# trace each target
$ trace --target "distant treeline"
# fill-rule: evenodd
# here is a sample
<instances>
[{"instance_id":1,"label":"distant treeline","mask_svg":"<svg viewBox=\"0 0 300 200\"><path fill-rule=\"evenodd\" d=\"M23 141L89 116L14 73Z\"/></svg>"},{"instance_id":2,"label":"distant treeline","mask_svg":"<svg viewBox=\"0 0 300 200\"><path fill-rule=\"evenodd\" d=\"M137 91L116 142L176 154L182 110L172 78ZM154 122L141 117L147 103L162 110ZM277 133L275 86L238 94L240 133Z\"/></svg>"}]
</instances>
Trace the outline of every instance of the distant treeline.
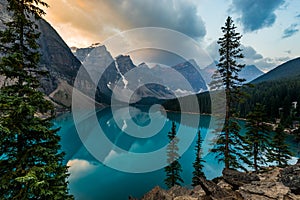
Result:
<instances>
[{"instance_id":1,"label":"distant treeline","mask_svg":"<svg viewBox=\"0 0 300 200\"><path fill-rule=\"evenodd\" d=\"M177 111L179 111L184 113L193 112L191 113L197 112L204 113L211 114L211 99L210 94L209 92L205 92L203 93L197 94L197 97L198 105L195 105L194 96L195 95L184 96L186 97L181 97L177 99L172 99L167 101L162 104L166 110ZM185 108L181 108L179 103L180 101L182 105L184 105Z\"/></svg>"},{"instance_id":2,"label":"distant treeline","mask_svg":"<svg viewBox=\"0 0 300 200\"><path fill-rule=\"evenodd\" d=\"M266 114L270 120L273 120L281 115L285 121L290 120L291 112L293 112L299 115L300 113L300 76L299 78L289 79L284 79L273 81L269 81L256 84L252 87L243 88L243 91L247 93L249 96L244 102L234 106L237 111L237 116L240 117L245 118L250 111L254 109L256 103L261 103L259 104L265 105ZM188 96L177 99L169 100L162 105L168 110L187 112L191 112L195 111L195 107L191 101L192 97ZM196 95L198 100L200 113L211 113L211 92L205 92ZM179 101L180 101L188 105L184 110L180 109ZM298 102L297 110L292 110L292 102L296 102L294 101Z\"/></svg>"}]
</instances>

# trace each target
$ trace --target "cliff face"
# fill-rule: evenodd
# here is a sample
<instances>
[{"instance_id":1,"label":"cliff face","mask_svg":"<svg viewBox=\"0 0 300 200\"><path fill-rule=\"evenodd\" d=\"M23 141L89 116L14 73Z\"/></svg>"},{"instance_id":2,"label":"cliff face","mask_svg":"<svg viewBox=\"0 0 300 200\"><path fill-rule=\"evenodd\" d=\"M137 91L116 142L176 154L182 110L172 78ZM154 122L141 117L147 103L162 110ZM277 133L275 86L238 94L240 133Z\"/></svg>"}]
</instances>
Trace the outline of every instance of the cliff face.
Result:
<instances>
[{"instance_id":1,"label":"cliff face","mask_svg":"<svg viewBox=\"0 0 300 200\"><path fill-rule=\"evenodd\" d=\"M58 34L51 26L51 25L44 20L39 20L38 25L41 35L38 41L40 45L41 58L40 63L41 67L45 67L50 73L50 77L57 80L59 78L65 80L68 84L73 85L76 76L79 69L81 65L80 61L73 55L70 49L63 40ZM45 89L46 95L52 92L58 87L52 87L55 85L51 84L49 88L49 84L42 84L46 87Z\"/></svg>"},{"instance_id":2,"label":"cliff face","mask_svg":"<svg viewBox=\"0 0 300 200\"><path fill-rule=\"evenodd\" d=\"M191 60L177 65L172 67L174 68L174 69L183 75L186 80L188 80L191 85L191 86L195 92L206 91L207 89L206 83L200 73L200 69L199 71L195 68L199 68L194 60Z\"/></svg>"},{"instance_id":3,"label":"cliff face","mask_svg":"<svg viewBox=\"0 0 300 200\"><path fill-rule=\"evenodd\" d=\"M52 100L58 104L55 105L59 107L59 105L68 107L71 105L72 89L69 89L73 86L75 78L79 69L81 65L80 61L73 55L70 49L59 35L49 23L42 19L36 22L41 33L40 37L38 41L40 48L41 57L40 60L40 68L49 72L49 77L45 77L41 78L41 90ZM10 15L6 8L7 6L7 0L0 0L0 29L4 29L5 27L4 23L10 19ZM91 81L87 81L81 85L82 89L88 89L92 85Z\"/></svg>"}]
</instances>

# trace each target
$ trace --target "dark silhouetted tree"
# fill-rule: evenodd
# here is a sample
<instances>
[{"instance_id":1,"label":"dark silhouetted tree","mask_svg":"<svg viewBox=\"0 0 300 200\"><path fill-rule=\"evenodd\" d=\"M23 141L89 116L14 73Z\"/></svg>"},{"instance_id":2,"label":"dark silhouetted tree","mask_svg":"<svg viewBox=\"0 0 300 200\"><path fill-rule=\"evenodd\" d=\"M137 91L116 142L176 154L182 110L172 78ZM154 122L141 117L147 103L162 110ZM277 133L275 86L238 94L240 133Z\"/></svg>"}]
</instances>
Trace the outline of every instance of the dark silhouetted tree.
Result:
<instances>
[{"instance_id":1,"label":"dark silhouetted tree","mask_svg":"<svg viewBox=\"0 0 300 200\"><path fill-rule=\"evenodd\" d=\"M205 178L205 174L203 172L203 163L205 162L202 158L201 153L202 155L202 146L201 148L202 142L200 129L197 134L197 138L195 150L196 150L196 156L195 160L193 164L194 169L193 173L192 182L192 186L196 186L201 184L200 176Z\"/></svg>"},{"instance_id":2,"label":"dark silhouetted tree","mask_svg":"<svg viewBox=\"0 0 300 200\"><path fill-rule=\"evenodd\" d=\"M268 161L271 162L275 162L277 166L282 167L284 167L288 165L288 160L290 160L292 155L292 153L289 149L289 146L286 141L286 135L284 132L284 128L280 123L276 129L275 128L275 133L270 144L271 151L270 152L268 156Z\"/></svg>"},{"instance_id":3,"label":"dark silhouetted tree","mask_svg":"<svg viewBox=\"0 0 300 200\"><path fill-rule=\"evenodd\" d=\"M240 101L244 95L241 91L240 88L245 80L240 78L239 77L239 73L245 65L240 64L238 63L239 59L243 58L242 49L240 49L240 40L242 36L238 33L231 17L228 17L225 22L225 26L221 28L223 33L223 37L219 38L218 43L220 47L219 51L220 57L219 63L217 65L217 70L212 77L213 81L209 84L212 90L224 89L226 98L225 113L225 120L223 129L215 142L215 145L211 152L216 153L219 161L225 163L225 168L240 168L245 169L240 163L239 161L247 161L247 159L240 150L243 149L243 137L239 134L240 128L238 123L234 118L234 112L233 105Z\"/></svg>"},{"instance_id":4,"label":"dark silhouetted tree","mask_svg":"<svg viewBox=\"0 0 300 200\"><path fill-rule=\"evenodd\" d=\"M51 121L54 113L53 106L38 89L40 87L38 77L45 75L38 67L40 54L37 40L39 37L38 28L34 20L40 20L41 16L45 14L41 7L48 5L41 0L9 0L7 8L11 14L11 19L5 22L5 29L0 32L0 39L1 43L0 50L1 57L0 62L0 76L4 77L4 81L1 86L0 95L0 132L1 136L0 145L0 199L41 199L45 200L62 199L73 199L68 193L67 184L67 168L63 163L63 154L60 150L59 142L60 138L57 134L58 129L53 129Z\"/></svg>"},{"instance_id":5,"label":"dark silhouetted tree","mask_svg":"<svg viewBox=\"0 0 300 200\"><path fill-rule=\"evenodd\" d=\"M247 145L246 144L245 153L252 161L250 164L251 168L252 166L256 172L260 169L262 165L266 165L267 163L267 157L269 153L269 148L270 142L269 133L271 132L271 128L270 125L266 124L265 121L266 121L265 110L264 106L260 104L257 104L252 112L250 112L247 116L247 120L246 125L247 131L245 136Z\"/></svg>"},{"instance_id":6,"label":"dark silhouetted tree","mask_svg":"<svg viewBox=\"0 0 300 200\"><path fill-rule=\"evenodd\" d=\"M177 137L176 136L176 127L175 122L172 122L172 126L171 130L168 134L169 141L170 141L167 148L167 161L169 164L169 165L165 167L166 177L164 181L168 188L170 188L175 185L179 185L184 182L180 175L181 171L182 173L182 168L178 160L180 158L178 152L178 147L177 145L179 141Z\"/></svg>"}]
</instances>

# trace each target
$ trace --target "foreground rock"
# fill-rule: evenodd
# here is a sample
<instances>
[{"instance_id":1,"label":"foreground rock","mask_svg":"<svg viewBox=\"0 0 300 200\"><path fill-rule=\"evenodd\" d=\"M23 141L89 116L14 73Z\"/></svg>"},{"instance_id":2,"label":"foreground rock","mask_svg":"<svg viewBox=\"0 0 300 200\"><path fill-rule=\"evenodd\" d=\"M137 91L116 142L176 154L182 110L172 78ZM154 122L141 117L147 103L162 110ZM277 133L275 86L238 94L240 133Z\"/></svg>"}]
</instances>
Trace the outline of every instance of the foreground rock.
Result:
<instances>
[{"instance_id":1,"label":"foreground rock","mask_svg":"<svg viewBox=\"0 0 300 200\"><path fill-rule=\"evenodd\" d=\"M157 186L148 193L143 196L141 200L211 200L209 199L216 200L226 199L231 200L242 200L243 198L238 192L230 190L224 189L219 186L213 182L205 179L203 177L202 182L202 186L197 186L192 189L188 189L184 187L179 186L175 186L168 190L165 190ZM130 198L128 199L135 200L134 198Z\"/></svg>"},{"instance_id":2,"label":"foreground rock","mask_svg":"<svg viewBox=\"0 0 300 200\"><path fill-rule=\"evenodd\" d=\"M275 199L277 200L298 199L300 199L295 196L297 195L292 194L289 188L285 186L282 183L278 182L274 182L256 181L249 184L247 184L241 187L238 191L241 195L242 195L243 199L264 200L271 200Z\"/></svg>"},{"instance_id":3,"label":"foreground rock","mask_svg":"<svg viewBox=\"0 0 300 200\"><path fill-rule=\"evenodd\" d=\"M298 163L295 165L284 168L281 172L281 175L280 180L284 185L290 188L292 192L298 195L300 195L300 163Z\"/></svg>"},{"instance_id":4,"label":"foreground rock","mask_svg":"<svg viewBox=\"0 0 300 200\"><path fill-rule=\"evenodd\" d=\"M246 173L245 173L230 169L226 169L222 171L223 177L223 179L228 183L233 186L234 189L238 189L241 186L245 184L248 184L254 181L258 181L260 180L258 176L256 174Z\"/></svg>"},{"instance_id":5,"label":"foreground rock","mask_svg":"<svg viewBox=\"0 0 300 200\"><path fill-rule=\"evenodd\" d=\"M141 200L222 200L226 199L231 200L300 200L299 190L300 188L300 163L286 168L269 168L260 174L239 172L234 170L223 170L223 177L218 178L213 181L207 180L205 178L201 178L202 184L191 189L179 186L175 186L168 190L165 190L157 186L141 198ZM129 198L132 200L137 200L133 198Z\"/></svg>"}]
</instances>

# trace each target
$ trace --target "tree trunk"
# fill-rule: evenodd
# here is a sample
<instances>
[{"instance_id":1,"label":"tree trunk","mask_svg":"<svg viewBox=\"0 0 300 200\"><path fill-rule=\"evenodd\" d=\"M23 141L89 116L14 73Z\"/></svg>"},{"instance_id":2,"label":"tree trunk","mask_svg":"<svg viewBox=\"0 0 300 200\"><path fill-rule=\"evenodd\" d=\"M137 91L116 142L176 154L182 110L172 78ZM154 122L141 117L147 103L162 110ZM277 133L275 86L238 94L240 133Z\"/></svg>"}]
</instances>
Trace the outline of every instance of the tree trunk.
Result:
<instances>
[{"instance_id":1,"label":"tree trunk","mask_svg":"<svg viewBox=\"0 0 300 200\"><path fill-rule=\"evenodd\" d=\"M230 168L229 157L229 118L230 120L229 112L230 106L229 89L226 89L226 107L225 124L225 150L224 154L225 164L225 169L229 169Z\"/></svg>"},{"instance_id":2,"label":"tree trunk","mask_svg":"<svg viewBox=\"0 0 300 200\"><path fill-rule=\"evenodd\" d=\"M258 144L256 143L254 143L254 166L255 172L258 172L257 158L258 152Z\"/></svg>"}]
</instances>

